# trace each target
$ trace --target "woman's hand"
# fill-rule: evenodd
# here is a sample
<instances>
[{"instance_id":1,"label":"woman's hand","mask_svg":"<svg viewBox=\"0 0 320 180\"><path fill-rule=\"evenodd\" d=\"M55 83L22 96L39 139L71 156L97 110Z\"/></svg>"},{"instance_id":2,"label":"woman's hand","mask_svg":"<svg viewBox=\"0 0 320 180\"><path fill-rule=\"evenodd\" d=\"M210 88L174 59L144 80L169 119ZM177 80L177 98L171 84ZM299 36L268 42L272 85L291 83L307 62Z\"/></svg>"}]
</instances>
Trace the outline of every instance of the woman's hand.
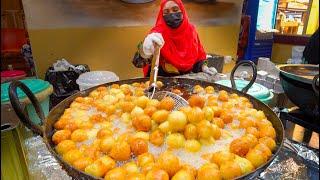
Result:
<instances>
[{"instance_id":1,"label":"woman's hand","mask_svg":"<svg viewBox=\"0 0 320 180\"><path fill-rule=\"evenodd\" d=\"M216 75L218 73L216 69L213 67L209 67L205 64L203 64L202 67L202 72L203 72L212 76Z\"/></svg>"},{"instance_id":2,"label":"woman's hand","mask_svg":"<svg viewBox=\"0 0 320 180\"><path fill-rule=\"evenodd\" d=\"M161 34L159 33L150 33L145 39L143 43L142 53L141 55L145 58L150 58L154 53L154 45L156 44L161 47L165 44L164 40Z\"/></svg>"}]
</instances>

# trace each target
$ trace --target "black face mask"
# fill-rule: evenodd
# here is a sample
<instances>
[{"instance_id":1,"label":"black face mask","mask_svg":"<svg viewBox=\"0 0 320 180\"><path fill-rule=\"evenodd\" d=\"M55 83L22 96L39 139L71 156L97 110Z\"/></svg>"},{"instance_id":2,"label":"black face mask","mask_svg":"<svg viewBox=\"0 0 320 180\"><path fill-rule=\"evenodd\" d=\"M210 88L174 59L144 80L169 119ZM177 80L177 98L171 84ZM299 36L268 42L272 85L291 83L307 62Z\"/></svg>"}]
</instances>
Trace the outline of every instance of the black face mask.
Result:
<instances>
[{"instance_id":1,"label":"black face mask","mask_svg":"<svg viewBox=\"0 0 320 180\"><path fill-rule=\"evenodd\" d=\"M169 27L174 28L174 29L179 27L181 24L183 19L182 14L181 12L176 12L178 13L171 13L163 16L166 23Z\"/></svg>"}]
</instances>

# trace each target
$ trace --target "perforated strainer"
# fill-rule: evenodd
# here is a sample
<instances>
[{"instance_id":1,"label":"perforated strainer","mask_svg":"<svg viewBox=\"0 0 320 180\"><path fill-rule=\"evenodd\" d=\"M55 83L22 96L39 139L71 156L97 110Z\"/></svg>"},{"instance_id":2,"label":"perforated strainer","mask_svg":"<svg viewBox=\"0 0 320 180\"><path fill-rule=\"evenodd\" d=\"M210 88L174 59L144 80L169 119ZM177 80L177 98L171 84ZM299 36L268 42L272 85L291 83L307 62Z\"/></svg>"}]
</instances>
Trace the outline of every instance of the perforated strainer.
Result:
<instances>
[{"instance_id":1,"label":"perforated strainer","mask_svg":"<svg viewBox=\"0 0 320 180\"><path fill-rule=\"evenodd\" d=\"M182 97L174 93L167 91L156 91L157 87L157 80L159 63L160 53L160 47L157 45L155 45L155 52L152 61L150 77L150 85L146 90L146 92L145 92L148 98L153 99L161 100L166 97L171 97L174 101L175 105L174 106L174 110L178 110L180 108L188 105L188 102Z\"/></svg>"}]
</instances>

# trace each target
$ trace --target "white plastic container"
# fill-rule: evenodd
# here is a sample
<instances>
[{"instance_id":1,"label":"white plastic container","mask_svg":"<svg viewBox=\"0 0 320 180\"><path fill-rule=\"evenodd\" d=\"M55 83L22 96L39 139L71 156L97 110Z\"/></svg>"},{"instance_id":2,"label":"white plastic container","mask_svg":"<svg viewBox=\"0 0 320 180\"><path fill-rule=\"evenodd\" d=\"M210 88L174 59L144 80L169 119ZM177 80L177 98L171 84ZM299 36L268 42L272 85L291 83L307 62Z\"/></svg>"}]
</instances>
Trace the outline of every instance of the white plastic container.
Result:
<instances>
[{"instance_id":1,"label":"white plastic container","mask_svg":"<svg viewBox=\"0 0 320 180\"><path fill-rule=\"evenodd\" d=\"M79 86L80 91L82 91L90 88L96 86L106 83L117 81L119 80L119 78L115 73L108 71L90 71L92 72L87 72L80 75L76 82Z\"/></svg>"}]
</instances>

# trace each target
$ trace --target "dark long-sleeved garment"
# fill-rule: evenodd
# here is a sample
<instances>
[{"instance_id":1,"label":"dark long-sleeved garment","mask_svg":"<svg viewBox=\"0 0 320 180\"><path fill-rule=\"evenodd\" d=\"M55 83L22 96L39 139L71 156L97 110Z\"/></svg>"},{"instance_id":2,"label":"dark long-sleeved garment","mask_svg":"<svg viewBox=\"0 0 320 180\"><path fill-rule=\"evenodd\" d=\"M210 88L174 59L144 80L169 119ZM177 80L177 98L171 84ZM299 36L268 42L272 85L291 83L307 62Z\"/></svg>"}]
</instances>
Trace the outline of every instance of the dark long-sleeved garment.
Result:
<instances>
[{"instance_id":1,"label":"dark long-sleeved garment","mask_svg":"<svg viewBox=\"0 0 320 180\"><path fill-rule=\"evenodd\" d=\"M305 60L308 64L319 64L319 28L310 38L310 39L308 43L305 47L303 54L303 56Z\"/></svg>"}]
</instances>

